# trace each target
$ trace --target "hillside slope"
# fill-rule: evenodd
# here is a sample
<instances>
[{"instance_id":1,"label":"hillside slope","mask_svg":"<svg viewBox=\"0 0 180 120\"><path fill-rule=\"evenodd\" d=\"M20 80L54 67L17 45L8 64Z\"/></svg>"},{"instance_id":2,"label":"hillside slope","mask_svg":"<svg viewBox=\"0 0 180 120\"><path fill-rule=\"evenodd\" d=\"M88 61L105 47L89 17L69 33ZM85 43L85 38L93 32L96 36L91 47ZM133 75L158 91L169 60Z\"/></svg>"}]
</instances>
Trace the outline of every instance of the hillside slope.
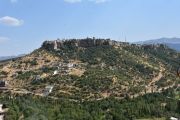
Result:
<instances>
[{"instance_id":1,"label":"hillside slope","mask_svg":"<svg viewBox=\"0 0 180 120\"><path fill-rule=\"evenodd\" d=\"M53 85L53 91L48 95L55 99L58 98L66 98L74 100L83 100L87 101L100 100L105 98L114 97L117 99L121 99L127 97L135 97L149 93L156 92L161 92L166 89L173 87L178 88L180 80L176 75L176 69L178 68L180 61L180 54L164 45L138 45L114 41L107 39L94 39L88 38L79 40L75 39L60 41L59 40L53 41L45 41L41 47L30 54L23 57L0 66L0 77L8 82L8 88L12 90L15 93L34 93L32 94L43 96L43 92L46 86Z\"/></svg>"}]
</instances>

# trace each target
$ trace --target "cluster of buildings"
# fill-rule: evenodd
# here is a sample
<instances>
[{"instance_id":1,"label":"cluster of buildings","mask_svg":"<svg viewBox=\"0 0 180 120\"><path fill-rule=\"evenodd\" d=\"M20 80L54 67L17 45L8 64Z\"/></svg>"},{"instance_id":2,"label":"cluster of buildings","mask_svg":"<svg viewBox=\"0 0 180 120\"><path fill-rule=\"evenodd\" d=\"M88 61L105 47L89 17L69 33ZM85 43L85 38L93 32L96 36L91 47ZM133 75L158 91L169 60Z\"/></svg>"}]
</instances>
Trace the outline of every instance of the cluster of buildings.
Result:
<instances>
[{"instance_id":1,"label":"cluster of buildings","mask_svg":"<svg viewBox=\"0 0 180 120\"><path fill-rule=\"evenodd\" d=\"M69 74L70 71L78 65L72 62L61 62L57 64L54 64L52 66L57 69L55 70L54 70L52 75L54 76L57 75L65 75ZM43 96L48 96L52 91L54 87L54 85L47 85L43 91L42 92ZM41 80L42 79L40 75L36 75L35 78L34 82L35 80L36 82Z\"/></svg>"},{"instance_id":2,"label":"cluster of buildings","mask_svg":"<svg viewBox=\"0 0 180 120\"><path fill-rule=\"evenodd\" d=\"M61 63L58 65L57 66L57 70L54 71L53 75L61 74L62 75L67 75L71 70L77 66L76 64L72 63L63 63L65 62Z\"/></svg>"}]
</instances>

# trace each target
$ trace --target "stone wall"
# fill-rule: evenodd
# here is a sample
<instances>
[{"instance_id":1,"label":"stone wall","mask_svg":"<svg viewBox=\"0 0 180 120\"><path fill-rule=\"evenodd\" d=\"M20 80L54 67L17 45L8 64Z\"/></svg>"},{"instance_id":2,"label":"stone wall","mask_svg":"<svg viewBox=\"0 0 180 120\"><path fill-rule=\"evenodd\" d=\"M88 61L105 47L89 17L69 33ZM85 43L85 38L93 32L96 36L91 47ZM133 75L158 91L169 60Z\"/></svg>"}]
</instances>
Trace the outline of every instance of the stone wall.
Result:
<instances>
[{"instance_id":1,"label":"stone wall","mask_svg":"<svg viewBox=\"0 0 180 120\"><path fill-rule=\"evenodd\" d=\"M47 41L44 42L42 46L42 48L44 48L50 50L55 50L63 48L64 46L68 46L71 45L69 46L84 47L84 48L98 46L106 45L115 46L119 46L123 44L121 42L113 41L109 39L96 39L88 38L86 39L77 39L63 40Z\"/></svg>"}]
</instances>

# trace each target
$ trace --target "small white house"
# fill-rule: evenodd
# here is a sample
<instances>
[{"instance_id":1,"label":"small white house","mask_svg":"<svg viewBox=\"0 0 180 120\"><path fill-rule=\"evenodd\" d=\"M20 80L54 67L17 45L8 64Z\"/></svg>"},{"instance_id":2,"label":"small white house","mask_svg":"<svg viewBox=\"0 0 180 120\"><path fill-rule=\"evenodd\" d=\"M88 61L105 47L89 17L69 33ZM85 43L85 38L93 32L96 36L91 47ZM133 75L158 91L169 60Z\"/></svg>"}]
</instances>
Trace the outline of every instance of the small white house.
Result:
<instances>
[{"instance_id":1,"label":"small white house","mask_svg":"<svg viewBox=\"0 0 180 120\"><path fill-rule=\"evenodd\" d=\"M53 74L53 75L57 75L58 74L58 70L55 70Z\"/></svg>"},{"instance_id":2,"label":"small white house","mask_svg":"<svg viewBox=\"0 0 180 120\"><path fill-rule=\"evenodd\" d=\"M0 120L4 120L4 114L1 114L0 112Z\"/></svg>"},{"instance_id":3,"label":"small white house","mask_svg":"<svg viewBox=\"0 0 180 120\"><path fill-rule=\"evenodd\" d=\"M68 66L68 68L73 68L74 64L72 63L70 63L66 66Z\"/></svg>"},{"instance_id":4,"label":"small white house","mask_svg":"<svg viewBox=\"0 0 180 120\"><path fill-rule=\"evenodd\" d=\"M0 104L0 114L3 110L3 104Z\"/></svg>"},{"instance_id":5,"label":"small white house","mask_svg":"<svg viewBox=\"0 0 180 120\"><path fill-rule=\"evenodd\" d=\"M8 110L3 104L0 104L0 120L4 120L5 114Z\"/></svg>"},{"instance_id":6,"label":"small white house","mask_svg":"<svg viewBox=\"0 0 180 120\"><path fill-rule=\"evenodd\" d=\"M47 87L46 85L43 95L44 93L44 97L45 96L49 95L52 91L54 87L55 86L49 85Z\"/></svg>"},{"instance_id":7,"label":"small white house","mask_svg":"<svg viewBox=\"0 0 180 120\"><path fill-rule=\"evenodd\" d=\"M171 116L170 120L178 120L178 118L172 117Z\"/></svg>"}]
</instances>

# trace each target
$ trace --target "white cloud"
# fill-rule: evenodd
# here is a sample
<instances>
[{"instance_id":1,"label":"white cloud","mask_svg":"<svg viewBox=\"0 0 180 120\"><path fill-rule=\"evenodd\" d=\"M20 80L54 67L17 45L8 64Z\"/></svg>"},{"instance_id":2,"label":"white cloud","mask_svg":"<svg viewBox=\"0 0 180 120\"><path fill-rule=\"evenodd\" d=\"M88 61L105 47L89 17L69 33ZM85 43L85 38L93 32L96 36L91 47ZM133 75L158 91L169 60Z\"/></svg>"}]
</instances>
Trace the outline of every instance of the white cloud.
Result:
<instances>
[{"instance_id":1,"label":"white cloud","mask_svg":"<svg viewBox=\"0 0 180 120\"><path fill-rule=\"evenodd\" d=\"M23 20L19 20L19 19L8 16L6 16L1 18L0 19L0 23L5 25L12 26L20 26L25 22Z\"/></svg>"},{"instance_id":2,"label":"white cloud","mask_svg":"<svg viewBox=\"0 0 180 120\"><path fill-rule=\"evenodd\" d=\"M83 1L91 2L98 3L104 3L110 0L64 0L65 2L70 3L79 3Z\"/></svg>"},{"instance_id":3,"label":"white cloud","mask_svg":"<svg viewBox=\"0 0 180 120\"><path fill-rule=\"evenodd\" d=\"M70 3L78 3L83 1L81 0L64 0L65 2Z\"/></svg>"},{"instance_id":4,"label":"white cloud","mask_svg":"<svg viewBox=\"0 0 180 120\"><path fill-rule=\"evenodd\" d=\"M0 35L0 43L3 43L9 40L9 38L7 37L1 37Z\"/></svg>"},{"instance_id":5,"label":"white cloud","mask_svg":"<svg viewBox=\"0 0 180 120\"><path fill-rule=\"evenodd\" d=\"M94 2L98 4L99 3L104 3L110 0L90 0L88 1Z\"/></svg>"},{"instance_id":6,"label":"white cloud","mask_svg":"<svg viewBox=\"0 0 180 120\"><path fill-rule=\"evenodd\" d=\"M11 3L17 3L19 1L17 0L10 0Z\"/></svg>"}]
</instances>

